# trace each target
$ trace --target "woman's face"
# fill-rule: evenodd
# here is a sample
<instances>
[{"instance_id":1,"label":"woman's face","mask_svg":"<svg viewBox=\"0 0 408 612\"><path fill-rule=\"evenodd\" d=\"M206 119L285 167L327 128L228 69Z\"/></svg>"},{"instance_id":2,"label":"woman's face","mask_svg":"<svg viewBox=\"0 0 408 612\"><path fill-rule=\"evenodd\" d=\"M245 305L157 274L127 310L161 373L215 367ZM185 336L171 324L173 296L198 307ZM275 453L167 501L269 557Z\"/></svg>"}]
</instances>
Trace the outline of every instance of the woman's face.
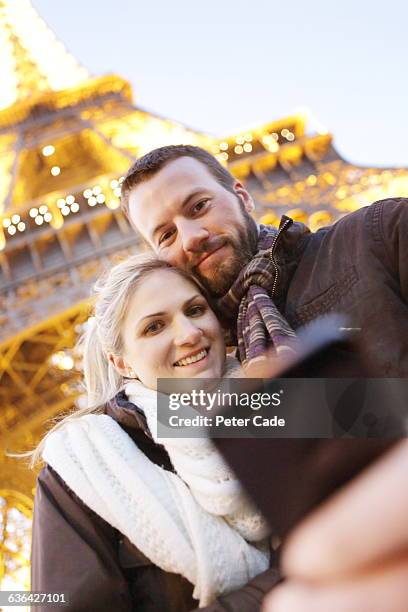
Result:
<instances>
[{"instance_id":1,"label":"woman's face","mask_svg":"<svg viewBox=\"0 0 408 612\"><path fill-rule=\"evenodd\" d=\"M195 285L171 270L157 270L148 275L140 284L130 301L129 306L122 328L124 347L123 357L127 366L134 370L137 377L146 387L157 389L157 378L218 378L222 376L225 359L225 345L220 324L206 300Z\"/></svg>"}]
</instances>

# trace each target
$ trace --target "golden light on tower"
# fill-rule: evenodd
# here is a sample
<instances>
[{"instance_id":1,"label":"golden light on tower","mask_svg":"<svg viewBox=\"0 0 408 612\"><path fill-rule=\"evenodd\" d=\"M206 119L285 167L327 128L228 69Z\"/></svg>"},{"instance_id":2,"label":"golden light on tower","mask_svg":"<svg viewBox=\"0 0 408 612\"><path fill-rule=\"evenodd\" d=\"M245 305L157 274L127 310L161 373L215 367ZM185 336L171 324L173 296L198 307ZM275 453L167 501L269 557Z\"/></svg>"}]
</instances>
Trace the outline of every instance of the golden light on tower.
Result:
<instances>
[{"instance_id":1,"label":"golden light on tower","mask_svg":"<svg viewBox=\"0 0 408 612\"><path fill-rule=\"evenodd\" d=\"M28 0L1 0L0 5L1 12L0 45L0 81L2 85L0 92L0 109L7 108L32 96L37 92L58 91L76 86L89 77L88 71L67 51L62 43L56 39L54 34L37 13Z\"/></svg>"},{"instance_id":2,"label":"golden light on tower","mask_svg":"<svg viewBox=\"0 0 408 612\"><path fill-rule=\"evenodd\" d=\"M55 153L55 147L52 145L46 145L42 150L43 155L47 157Z\"/></svg>"}]
</instances>

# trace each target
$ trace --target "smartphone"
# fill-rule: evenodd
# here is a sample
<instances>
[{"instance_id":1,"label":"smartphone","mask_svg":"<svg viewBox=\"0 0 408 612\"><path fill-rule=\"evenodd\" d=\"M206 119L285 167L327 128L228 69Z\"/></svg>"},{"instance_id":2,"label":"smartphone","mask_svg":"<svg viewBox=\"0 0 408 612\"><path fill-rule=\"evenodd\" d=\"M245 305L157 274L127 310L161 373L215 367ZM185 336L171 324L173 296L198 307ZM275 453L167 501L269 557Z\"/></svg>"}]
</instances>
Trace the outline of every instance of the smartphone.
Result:
<instances>
[{"instance_id":1,"label":"smartphone","mask_svg":"<svg viewBox=\"0 0 408 612\"><path fill-rule=\"evenodd\" d=\"M358 439L348 438L322 439L274 439L273 438L213 438L214 443L231 466L250 496L269 522L274 534L281 539L303 518L319 504L397 442L394 438L381 439L377 438ZM319 322L300 333L301 349L296 360L287 369L276 372L275 378L301 378L314 377L331 378L342 377L369 378L377 375L365 360L358 341L358 335L341 326L342 321L335 317ZM234 412L233 406L227 410L232 416Z\"/></svg>"}]
</instances>

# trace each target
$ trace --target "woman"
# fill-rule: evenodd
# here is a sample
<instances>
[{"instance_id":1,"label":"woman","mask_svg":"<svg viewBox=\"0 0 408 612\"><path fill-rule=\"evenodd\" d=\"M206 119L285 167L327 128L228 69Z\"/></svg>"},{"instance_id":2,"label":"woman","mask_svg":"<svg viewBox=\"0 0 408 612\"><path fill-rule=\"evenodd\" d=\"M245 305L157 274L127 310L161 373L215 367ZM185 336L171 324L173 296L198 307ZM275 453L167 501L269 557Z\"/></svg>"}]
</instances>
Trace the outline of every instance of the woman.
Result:
<instances>
[{"instance_id":1,"label":"woman","mask_svg":"<svg viewBox=\"0 0 408 612\"><path fill-rule=\"evenodd\" d=\"M154 412L157 378L219 378L224 375L241 375L236 362L226 360L222 329L200 287L188 275L158 260L133 257L110 270L109 276L97 285L94 317L84 337L84 368L88 406L65 419L49 432L33 455L33 463L41 456L47 464L39 479L33 523L32 588L36 590L69 591L71 609L189 610L211 604L217 596L226 596L268 568L268 553L263 547L267 533L265 522L247 500L239 484L208 440L164 440L165 448L155 443ZM63 567L56 572L46 555L59 559L66 550ZM144 571L128 573L135 565Z\"/></svg>"}]
</instances>

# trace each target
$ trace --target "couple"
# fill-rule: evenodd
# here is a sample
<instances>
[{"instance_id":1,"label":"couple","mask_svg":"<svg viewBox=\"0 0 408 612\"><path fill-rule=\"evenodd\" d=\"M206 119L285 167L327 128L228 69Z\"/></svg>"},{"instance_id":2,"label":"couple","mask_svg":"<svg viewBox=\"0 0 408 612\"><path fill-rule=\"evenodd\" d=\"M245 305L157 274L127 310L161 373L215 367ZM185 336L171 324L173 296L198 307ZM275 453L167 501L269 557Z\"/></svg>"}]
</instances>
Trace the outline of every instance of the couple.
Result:
<instances>
[{"instance_id":1,"label":"couple","mask_svg":"<svg viewBox=\"0 0 408 612\"><path fill-rule=\"evenodd\" d=\"M174 268L160 268L147 274L139 287L126 263L112 271L97 298L95 318L87 341L92 363L85 373L90 402L89 414L56 430L44 442L45 467L39 477L33 524L33 586L35 590L66 591L73 597L72 609L192 610L199 602L210 610L259 610L264 595L278 580L266 547L267 526L208 441L201 454L209 459L204 468L194 448L156 445L149 421L156 376L181 375L192 369L199 376L212 376L213 371L233 375L240 366L225 360L221 329L204 293L217 298L217 311L235 336L241 365L246 368L261 358L270 344L278 355L291 349L296 327L333 308L346 313L365 341L368 357L381 376L407 376L408 208L405 200L382 201L348 216L330 228L312 234L302 225L284 218L279 231L257 226L249 214L254 206L250 195L212 156L195 147L181 146L157 149L135 162L122 185L122 204L131 223L164 262L193 273L200 285ZM341 561L314 553L314 565L304 562L311 549L308 533L325 525L328 542L334 540L324 519L338 507L320 510L321 517L290 540L284 566L289 580L274 590L264 608L273 611L317 609L322 598L324 609L336 610L347 597L348 609L371 610L381 594L395 599L395 583L407 568L396 535L365 549L363 540L351 542L351 554ZM372 468L374 483L406 465L406 447L402 446L387 458L388 464ZM386 556L390 559L381 580L371 580L366 567ZM129 485L126 469L143 464L138 483ZM366 509L358 506L352 533L361 522ZM391 513L391 502L381 497L383 516ZM83 466L94 465L95 479L84 476ZM364 505L364 481L354 486ZM122 281L127 287L126 299L120 304L119 296ZM157 312L161 311L140 328L139 319ZM157 524L169 538L168 542L157 537ZM325 580L330 561L333 569L329 584ZM95 351L95 339L99 338L103 352ZM335 530L340 543L347 530ZM51 568L63 559L57 576ZM147 505L132 503L138 494ZM124 279L126 269L136 284ZM109 448L107 459L100 453Z\"/></svg>"}]
</instances>

